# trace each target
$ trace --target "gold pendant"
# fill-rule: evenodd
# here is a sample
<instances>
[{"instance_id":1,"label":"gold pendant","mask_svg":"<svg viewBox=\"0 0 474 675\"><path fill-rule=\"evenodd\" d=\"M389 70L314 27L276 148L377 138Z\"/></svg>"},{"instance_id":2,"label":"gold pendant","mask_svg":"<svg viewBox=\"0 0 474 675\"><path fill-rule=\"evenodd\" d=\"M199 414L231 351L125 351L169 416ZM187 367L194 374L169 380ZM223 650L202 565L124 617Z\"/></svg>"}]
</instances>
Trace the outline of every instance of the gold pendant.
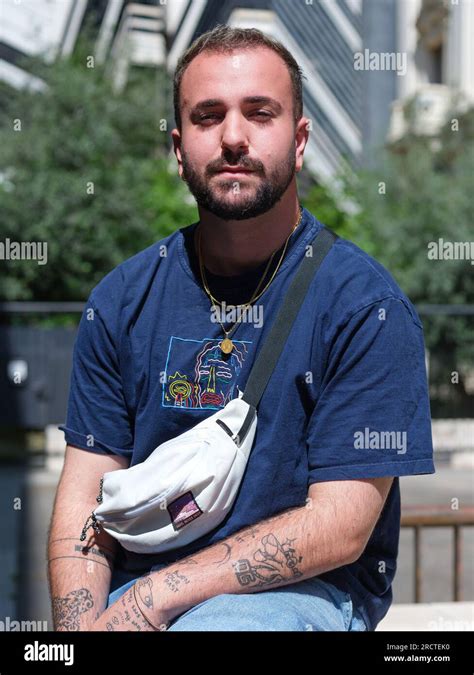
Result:
<instances>
[{"instance_id":1,"label":"gold pendant","mask_svg":"<svg viewBox=\"0 0 474 675\"><path fill-rule=\"evenodd\" d=\"M223 353L227 354L231 353L232 350L234 346L232 341L228 338L225 338L225 339L221 341L220 345L219 345Z\"/></svg>"}]
</instances>

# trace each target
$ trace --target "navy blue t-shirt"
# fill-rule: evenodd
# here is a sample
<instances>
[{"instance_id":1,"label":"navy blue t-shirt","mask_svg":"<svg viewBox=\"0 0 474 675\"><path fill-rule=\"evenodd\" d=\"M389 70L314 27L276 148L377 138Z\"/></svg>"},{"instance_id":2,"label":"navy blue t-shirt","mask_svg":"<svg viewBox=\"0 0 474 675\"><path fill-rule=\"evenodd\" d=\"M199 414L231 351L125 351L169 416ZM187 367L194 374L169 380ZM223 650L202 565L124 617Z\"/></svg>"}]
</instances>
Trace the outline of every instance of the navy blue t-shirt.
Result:
<instances>
[{"instance_id":1,"label":"navy blue t-shirt","mask_svg":"<svg viewBox=\"0 0 474 675\"><path fill-rule=\"evenodd\" d=\"M315 482L433 473L434 468L422 325L413 307L385 269L355 245L338 238L311 284L288 340L260 402L254 444L236 500L220 526L185 547L154 556L131 554L120 547L117 565L145 573L157 562L174 562L281 511L305 504L309 485ZM235 346L230 358L224 358L218 345L224 336L220 324L211 321L211 303L201 283L193 241L196 223L182 228L117 266L92 290L81 319L74 350L67 420L63 428L67 443L87 451L116 454L129 458L131 466L143 461L160 444L184 432L219 409L245 389L246 379L296 270L321 224L304 208L302 222L292 234L282 263L269 287L256 302L263 314L254 313L252 322L241 322L231 336ZM319 576L347 592L371 631L383 617L391 604L400 528L400 483L396 477L364 554L355 562ZM235 277L223 277L206 272L210 290L217 299L235 305L249 300L267 264ZM276 266L283 247L275 257L268 275Z\"/></svg>"}]
</instances>

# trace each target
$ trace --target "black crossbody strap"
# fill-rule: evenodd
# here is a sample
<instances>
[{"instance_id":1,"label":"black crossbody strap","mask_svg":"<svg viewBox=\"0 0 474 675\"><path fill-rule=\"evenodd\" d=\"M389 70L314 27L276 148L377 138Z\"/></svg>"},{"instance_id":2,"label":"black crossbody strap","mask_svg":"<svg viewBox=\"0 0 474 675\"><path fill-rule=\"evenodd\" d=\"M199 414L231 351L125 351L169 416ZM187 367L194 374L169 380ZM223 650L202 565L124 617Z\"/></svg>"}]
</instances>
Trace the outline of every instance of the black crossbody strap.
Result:
<instances>
[{"instance_id":1,"label":"black crossbody strap","mask_svg":"<svg viewBox=\"0 0 474 675\"><path fill-rule=\"evenodd\" d=\"M307 292L309 286L325 257L338 237L328 228L322 227L311 243L313 255L304 257L291 283L275 320L250 372L242 399L256 409L263 394L282 351Z\"/></svg>"}]
</instances>

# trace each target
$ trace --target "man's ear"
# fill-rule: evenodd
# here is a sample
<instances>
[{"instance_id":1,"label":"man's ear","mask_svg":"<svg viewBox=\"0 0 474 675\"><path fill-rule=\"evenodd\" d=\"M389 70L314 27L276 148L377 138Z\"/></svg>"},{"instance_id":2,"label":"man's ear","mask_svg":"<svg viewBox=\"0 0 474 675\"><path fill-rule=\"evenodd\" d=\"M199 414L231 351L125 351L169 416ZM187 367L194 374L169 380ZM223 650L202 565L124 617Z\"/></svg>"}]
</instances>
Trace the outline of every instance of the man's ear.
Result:
<instances>
[{"instance_id":1,"label":"man's ear","mask_svg":"<svg viewBox=\"0 0 474 675\"><path fill-rule=\"evenodd\" d=\"M178 164L178 171L179 175L183 180L183 170L181 148L181 135L180 131L176 128L174 128L171 133L173 144L173 148Z\"/></svg>"},{"instance_id":2,"label":"man's ear","mask_svg":"<svg viewBox=\"0 0 474 675\"><path fill-rule=\"evenodd\" d=\"M295 131L295 168L296 172L300 172L303 166L305 148L309 139L310 120L306 117L302 116L297 123Z\"/></svg>"}]
</instances>

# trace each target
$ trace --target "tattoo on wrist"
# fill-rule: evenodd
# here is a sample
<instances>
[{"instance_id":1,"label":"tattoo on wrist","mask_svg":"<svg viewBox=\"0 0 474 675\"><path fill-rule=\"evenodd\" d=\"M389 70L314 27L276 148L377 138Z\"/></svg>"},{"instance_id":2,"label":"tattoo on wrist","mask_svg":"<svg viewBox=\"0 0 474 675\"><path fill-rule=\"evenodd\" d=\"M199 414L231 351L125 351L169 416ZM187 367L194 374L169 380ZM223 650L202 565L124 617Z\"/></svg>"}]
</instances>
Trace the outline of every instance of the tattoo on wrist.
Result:
<instances>
[{"instance_id":1,"label":"tattoo on wrist","mask_svg":"<svg viewBox=\"0 0 474 675\"><path fill-rule=\"evenodd\" d=\"M163 623L158 626L154 625L140 606L140 602L144 603L147 609L153 609L154 605L153 603L152 592L153 582L151 578L148 576L143 579L138 580L129 591L129 600L131 610L142 627L140 630L166 631L168 624Z\"/></svg>"},{"instance_id":2,"label":"tattoo on wrist","mask_svg":"<svg viewBox=\"0 0 474 675\"><path fill-rule=\"evenodd\" d=\"M55 628L68 631L79 631L80 627L81 615L88 611L95 605L91 594L89 590L85 588L81 588L70 592L64 597L53 596L53 621Z\"/></svg>"},{"instance_id":3,"label":"tattoo on wrist","mask_svg":"<svg viewBox=\"0 0 474 675\"><path fill-rule=\"evenodd\" d=\"M253 560L241 559L232 564L239 584L244 587L259 587L281 582L285 580L295 579L302 576L302 572L298 569L298 565L302 560L302 556L298 556L292 545L295 540L287 539L281 544L275 535L270 533L261 539L261 547L257 549L253 555Z\"/></svg>"},{"instance_id":4,"label":"tattoo on wrist","mask_svg":"<svg viewBox=\"0 0 474 675\"><path fill-rule=\"evenodd\" d=\"M150 576L146 576L143 578L138 579L135 585L138 592L138 596L145 606L149 609L153 609L153 595L152 591L153 587L153 581Z\"/></svg>"},{"instance_id":5,"label":"tattoo on wrist","mask_svg":"<svg viewBox=\"0 0 474 675\"><path fill-rule=\"evenodd\" d=\"M149 624L145 620L143 615L138 608L136 602L132 588L124 593L116 604L119 605L115 609L113 614L109 618L106 624L106 630L113 633L120 626L128 627L130 631L143 631L150 630Z\"/></svg>"}]
</instances>

